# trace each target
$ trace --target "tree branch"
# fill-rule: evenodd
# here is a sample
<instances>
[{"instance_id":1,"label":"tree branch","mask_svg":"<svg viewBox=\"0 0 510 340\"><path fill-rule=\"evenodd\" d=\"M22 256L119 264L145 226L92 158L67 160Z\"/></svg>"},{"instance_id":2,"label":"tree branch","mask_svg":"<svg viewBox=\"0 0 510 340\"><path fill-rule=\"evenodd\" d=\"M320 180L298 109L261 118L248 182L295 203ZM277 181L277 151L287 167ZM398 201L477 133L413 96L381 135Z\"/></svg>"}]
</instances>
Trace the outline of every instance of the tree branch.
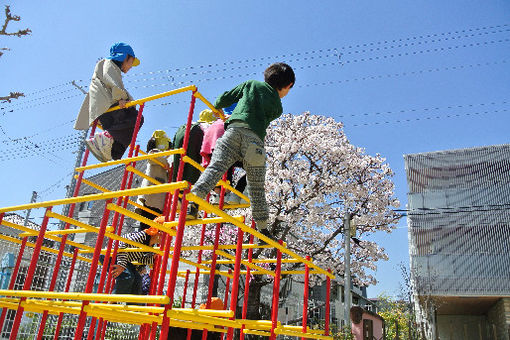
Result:
<instances>
[{"instance_id":1,"label":"tree branch","mask_svg":"<svg viewBox=\"0 0 510 340\"><path fill-rule=\"evenodd\" d=\"M8 96L0 97L0 102L11 102L11 99L16 99L20 97L24 97L24 94L19 92L11 92Z\"/></svg>"},{"instance_id":2,"label":"tree branch","mask_svg":"<svg viewBox=\"0 0 510 340\"><path fill-rule=\"evenodd\" d=\"M21 18L20 16L12 15L11 14L9 5L5 5L5 21L0 31L0 35L21 37L26 35L30 35L32 31L28 28L14 32L10 33L6 31L8 25L10 21L14 21L18 22L22 19Z\"/></svg>"}]
</instances>

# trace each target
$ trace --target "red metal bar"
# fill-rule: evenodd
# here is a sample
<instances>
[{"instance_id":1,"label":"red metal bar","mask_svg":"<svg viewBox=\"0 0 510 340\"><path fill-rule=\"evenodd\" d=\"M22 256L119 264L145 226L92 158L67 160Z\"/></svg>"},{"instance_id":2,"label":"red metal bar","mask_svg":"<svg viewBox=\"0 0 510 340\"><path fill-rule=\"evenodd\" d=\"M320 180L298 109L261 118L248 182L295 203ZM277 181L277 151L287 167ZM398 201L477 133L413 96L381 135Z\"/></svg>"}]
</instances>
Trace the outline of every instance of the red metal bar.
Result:
<instances>
[{"instance_id":1,"label":"red metal bar","mask_svg":"<svg viewBox=\"0 0 510 340\"><path fill-rule=\"evenodd\" d=\"M230 277L227 277L225 287L224 301L224 305L225 307L227 306L229 293L230 287ZM233 274L232 273L232 271L230 268L228 271L229 275Z\"/></svg>"},{"instance_id":2,"label":"red metal bar","mask_svg":"<svg viewBox=\"0 0 510 340\"><path fill-rule=\"evenodd\" d=\"M9 290L13 290L15 285L20 266L26 245L28 237L23 237L22 241L15 265L12 272L9 285ZM3 307L2 312L2 313L0 317L0 334L3 329L3 325L5 320L6 314L8 309ZM3 219L5 213L1 213L0 216L0 224Z\"/></svg>"},{"instance_id":3,"label":"red metal bar","mask_svg":"<svg viewBox=\"0 0 510 340\"><path fill-rule=\"evenodd\" d=\"M248 267L246 269L247 271L245 281L245 285L243 303L242 315L242 319L246 319L247 315L248 300L249 294L250 273L251 269L252 268ZM253 249L249 249L248 252L248 262L252 264L252 261ZM244 323L241 328L240 336L240 340L244 340L245 335L244 335L243 331L245 327ZM254 243L254 236L250 235L249 241L250 245ZM256 221L252 220L251 227L252 229L255 228L255 222Z\"/></svg>"},{"instance_id":4,"label":"red metal bar","mask_svg":"<svg viewBox=\"0 0 510 340\"><path fill-rule=\"evenodd\" d=\"M234 312L234 316L230 319L234 320L236 316L238 295L239 282L240 270L242 256L243 250L242 252L243 238L244 233L241 228L238 228L237 242L236 253L234 268L233 280L232 285L232 290L230 306L230 310ZM227 340L233 340L233 327L229 327L227 334Z\"/></svg>"},{"instance_id":5,"label":"red metal bar","mask_svg":"<svg viewBox=\"0 0 510 340\"><path fill-rule=\"evenodd\" d=\"M271 333L270 340L276 340L276 335L274 331L277 326L278 317L279 299L280 278L281 274L281 266L282 254L280 250L277 250L277 261L274 281L273 292L272 315L271 319L272 321ZM279 244L281 245L284 243L280 239Z\"/></svg>"},{"instance_id":6,"label":"red metal bar","mask_svg":"<svg viewBox=\"0 0 510 340\"><path fill-rule=\"evenodd\" d=\"M303 303L303 310L302 327L303 333L307 333L307 326L308 310L309 288L309 265L305 263L305 271L304 282ZM306 256L306 261L310 261L311 257L310 256ZM300 339L305 340L304 336Z\"/></svg>"},{"instance_id":7,"label":"red metal bar","mask_svg":"<svg viewBox=\"0 0 510 340\"><path fill-rule=\"evenodd\" d=\"M23 290L30 290L37 265L43 242L49 219L47 215L48 212L51 211L52 207L48 207L44 216L38 235L33 252L29 268L28 269L24 283ZM25 301L26 297L20 298L20 300L9 339L12 340L16 339L24 309L20 304Z\"/></svg>"},{"instance_id":8,"label":"red metal bar","mask_svg":"<svg viewBox=\"0 0 510 340\"><path fill-rule=\"evenodd\" d=\"M175 288L178 269L180 257L182 242L184 234L185 225L186 219L186 214L188 203L186 199L186 194L190 191L187 189L183 192L182 199L181 210L179 215L179 219L177 229L171 265L169 280L168 284L167 293L170 299L169 304L165 305L162 324L161 329L160 339L166 339L168 335L169 319L167 315L167 311L172 308L174 299Z\"/></svg>"},{"instance_id":9,"label":"red metal bar","mask_svg":"<svg viewBox=\"0 0 510 340\"><path fill-rule=\"evenodd\" d=\"M98 234L95 248L85 289L85 293L92 293L93 285L101 251L103 243L105 233L110 211L107 209L107 205L111 203L113 199L110 199L105 202L105 207ZM83 301L75 335L75 340L81 340L82 338L86 320L86 312L82 309L89 304L89 301Z\"/></svg>"},{"instance_id":10,"label":"red metal bar","mask_svg":"<svg viewBox=\"0 0 510 340\"><path fill-rule=\"evenodd\" d=\"M190 271L189 268L186 272L185 283L184 282L183 294L181 308L185 308L186 298L188 282L189 278Z\"/></svg>"},{"instance_id":11,"label":"red metal bar","mask_svg":"<svg viewBox=\"0 0 510 340\"><path fill-rule=\"evenodd\" d=\"M65 291L65 292L69 292L72 279L79 249L78 248L74 248L73 256L70 267L66 284ZM58 339L63 319L63 313L60 313L59 316L56 327L54 335L54 340Z\"/></svg>"},{"instance_id":12,"label":"red metal bar","mask_svg":"<svg viewBox=\"0 0 510 340\"><path fill-rule=\"evenodd\" d=\"M328 275L326 278L326 291L325 312L325 336L329 335L330 321L330 301L331 283L330 278ZM331 269L328 269L328 272L331 273Z\"/></svg>"}]
</instances>

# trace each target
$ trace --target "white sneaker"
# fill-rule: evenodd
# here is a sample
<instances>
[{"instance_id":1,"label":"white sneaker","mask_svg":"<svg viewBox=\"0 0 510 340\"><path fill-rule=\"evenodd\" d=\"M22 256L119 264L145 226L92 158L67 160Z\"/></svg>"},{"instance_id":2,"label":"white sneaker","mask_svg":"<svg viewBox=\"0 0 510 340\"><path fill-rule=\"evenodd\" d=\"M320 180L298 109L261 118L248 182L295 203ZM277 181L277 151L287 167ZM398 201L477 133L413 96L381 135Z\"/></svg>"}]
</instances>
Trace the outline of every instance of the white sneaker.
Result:
<instances>
[{"instance_id":1,"label":"white sneaker","mask_svg":"<svg viewBox=\"0 0 510 340\"><path fill-rule=\"evenodd\" d=\"M104 159L103 162L109 161L112 160L111 152L113 143L114 141L110 134L106 131L100 133L96 133L94 137L96 145L102 154Z\"/></svg>"},{"instance_id":2,"label":"white sneaker","mask_svg":"<svg viewBox=\"0 0 510 340\"><path fill-rule=\"evenodd\" d=\"M240 204L241 198L232 192L228 192L225 198L226 203L231 205Z\"/></svg>"},{"instance_id":3,"label":"white sneaker","mask_svg":"<svg viewBox=\"0 0 510 340\"><path fill-rule=\"evenodd\" d=\"M93 137L85 140L85 143L91 154L92 152L93 156L101 162L105 162L106 161L102 153L98 147L96 141L95 136Z\"/></svg>"}]
</instances>

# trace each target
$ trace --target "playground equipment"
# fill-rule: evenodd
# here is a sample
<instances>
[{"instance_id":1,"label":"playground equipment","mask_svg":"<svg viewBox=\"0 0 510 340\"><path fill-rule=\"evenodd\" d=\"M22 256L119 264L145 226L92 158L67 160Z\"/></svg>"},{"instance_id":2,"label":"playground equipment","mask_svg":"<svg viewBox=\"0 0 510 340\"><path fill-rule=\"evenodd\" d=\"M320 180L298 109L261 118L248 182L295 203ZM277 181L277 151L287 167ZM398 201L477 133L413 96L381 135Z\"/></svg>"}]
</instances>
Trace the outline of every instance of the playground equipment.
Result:
<instances>
[{"instance_id":1,"label":"playground equipment","mask_svg":"<svg viewBox=\"0 0 510 340\"><path fill-rule=\"evenodd\" d=\"M57 318L52 337L59 338L64 315L75 315L75 339L104 339L108 322L139 325L139 339L172 339L168 326L202 330L205 338L208 331L224 333L223 339L234 339L234 330L238 328L241 340L247 333L275 338L280 335L314 339L333 339L329 334L329 302L331 273L314 264L309 257L303 257L289 250L282 241L276 242L259 233L254 227L254 221L247 225L244 216L232 216L226 212L232 209L247 208L249 204L224 205L225 190L230 190L248 202L248 198L224 180L220 181L221 192L219 205L212 205L190 193L190 184L182 179L184 164L188 163L202 171L202 167L186 155L190 128L197 97L222 118L220 113L198 92L196 86L189 86L131 102L127 106L140 105L137 123L127 158L98 164L87 165L89 150L84 153L81 167L75 169L78 175L73 197L50 201L0 208L0 224L20 232L17 238L0 234L0 239L20 245L8 289L0 291L2 312L0 318L0 330L4 329L8 309L16 312L9 331L11 340L17 338L22 317L27 312L40 314L36 339L48 338L46 326L49 314ZM145 102L185 92L191 92L191 99L183 148L151 154L143 154L135 144ZM152 252L158 255L152 268L150 295L110 295L113 285L112 266L119 251L119 240L137 247L124 250ZM304 275L305 281L303 297L303 324L299 326L285 325L278 321L280 279L282 275ZM268 275L274 278L270 320L246 320L250 277L253 275ZM324 275L327 287L324 330L312 330L307 326L308 280L310 274ZM181 159L177 172L177 182L161 183L135 169L136 162L171 155L180 155ZM143 222L164 232L164 237L158 249L128 240L121 236L125 217ZM166 192L165 223L159 224L127 209L128 205L149 211L151 210L130 200L130 196ZM125 165L120 190L110 191L82 177L86 170ZM105 200L104 212L99 227L73 219L76 203ZM32 290L33 279L42 251L57 255L47 290ZM40 230L4 220L5 213L37 208L46 208ZM212 290L215 274L226 277L225 310L211 309ZM69 292L77 260L89 265L89 271L83 292ZM199 274L209 274L208 294L205 309L195 309ZM220 228L224 222L237 227L237 242L233 244L219 244ZM22 290L14 290L22 259L28 248L33 248ZM68 240L68 234L97 233L97 241L94 247ZM203 218L186 221L186 210L189 200L197 203L204 212ZM185 307L191 271L179 271L179 262L195 268L190 309ZM201 228L200 238L194 246L183 246L184 235L191 228ZM65 288L60 292L55 291L57 282L64 257L69 264ZM276 254L276 258L253 259L253 251L259 248L266 248ZM246 277L241 316L237 313L240 276ZM146 178L155 185L141 188L131 188L134 175ZM176 307L175 291L178 278L184 280L184 290L180 307ZM100 193L82 196L78 195L82 183L95 188ZM212 228L215 223L214 244L206 245L204 241L206 228ZM65 222L63 230L48 231L49 219ZM282 270L282 263L301 263L304 269L289 271ZM54 212L53 207L69 205L68 216ZM234 265L233 271L216 271L217 263ZM45 240L59 243L59 249L44 246ZM213 252L209 261L203 260L203 251ZM254 237L266 242L265 246L254 244ZM101 266L99 259L101 254L105 255L105 263ZM249 243L243 243L245 234L249 234ZM90 136L94 135L96 128L95 124L91 129ZM100 271L99 282L95 282L98 270ZM270 269L264 268L263 263L271 264ZM179 199L181 203L180 213L177 208ZM35 236L35 244L28 241ZM111 226L107 226L112 213ZM105 240L108 245L103 249Z\"/></svg>"}]
</instances>

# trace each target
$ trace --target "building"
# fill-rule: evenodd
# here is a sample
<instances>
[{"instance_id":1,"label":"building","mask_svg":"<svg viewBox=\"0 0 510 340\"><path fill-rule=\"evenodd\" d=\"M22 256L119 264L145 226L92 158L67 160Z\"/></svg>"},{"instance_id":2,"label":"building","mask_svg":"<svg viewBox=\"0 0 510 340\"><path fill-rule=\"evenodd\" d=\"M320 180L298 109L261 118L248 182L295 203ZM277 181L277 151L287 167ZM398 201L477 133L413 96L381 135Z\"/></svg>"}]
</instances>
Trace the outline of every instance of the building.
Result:
<instances>
[{"instance_id":1,"label":"building","mask_svg":"<svg viewBox=\"0 0 510 340\"><path fill-rule=\"evenodd\" d=\"M404 155L408 186L408 216L411 276L419 314L419 322L424 326L428 339L509 339L510 320L510 145L499 145L465 149Z\"/></svg>"}]
</instances>

